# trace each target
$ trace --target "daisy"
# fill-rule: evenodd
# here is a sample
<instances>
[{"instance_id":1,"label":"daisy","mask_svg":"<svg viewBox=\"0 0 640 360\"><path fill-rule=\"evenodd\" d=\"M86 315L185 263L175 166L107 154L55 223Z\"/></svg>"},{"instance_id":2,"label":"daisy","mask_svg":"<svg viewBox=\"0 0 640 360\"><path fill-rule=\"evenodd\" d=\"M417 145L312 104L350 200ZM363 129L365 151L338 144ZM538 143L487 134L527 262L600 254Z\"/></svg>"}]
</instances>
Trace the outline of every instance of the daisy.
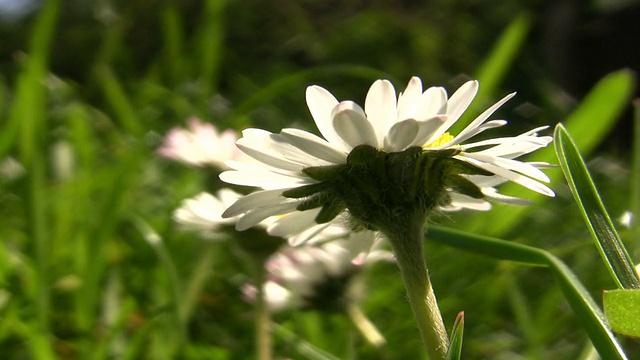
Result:
<instances>
[{"instance_id":1,"label":"daisy","mask_svg":"<svg viewBox=\"0 0 640 360\"><path fill-rule=\"evenodd\" d=\"M355 233L350 233L337 239L314 246L286 247L271 256L266 262L267 280L263 285L266 302L271 311L280 311L293 308L335 310L344 310L349 303L359 301L360 295L351 283L365 267L379 261L394 261L391 252L381 249L381 238L376 238L374 232L368 231ZM257 293L255 286L247 285L242 289L248 300L254 301ZM331 232L317 234L319 241L334 237ZM370 252L366 258L362 257L363 252ZM329 229L335 227L339 229L340 225L332 225Z\"/></svg>"},{"instance_id":2,"label":"daisy","mask_svg":"<svg viewBox=\"0 0 640 360\"><path fill-rule=\"evenodd\" d=\"M220 133L214 125L202 122L198 119L194 117L188 120L187 125L187 129L177 127L169 131L165 137L161 146L157 151L160 156L175 160L188 165L200 167L200 166L211 165L226 170L225 162L234 159L240 159L243 155L234 144L237 140L237 134L232 130L226 130Z\"/></svg>"},{"instance_id":3,"label":"daisy","mask_svg":"<svg viewBox=\"0 0 640 360\"><path fill-rule=\"evenodd\" d=\"M553 140L550 136L537 136L538 132L548 127L540 127L516 136L502 137L473 142L467 141L480 133L507 124L505 120L489 120L492 114L516 93L509 94L480 114L460 133L453 135L447 132L466 110L478 91L478 81L468 81L449 97L443 87L431 87L423 91L421 80L413 76L404 91L397 96L393 86L388 80L377 80L368 91L363 108L352 101L338 101L330 92L319 86L308 86L306 93L307 105L322 137L295 128L285 128L278 134L254 128L244 130L236 145L255 162L226 162L231 169L219 175L224 182L255 187L259 190L240 199L224 212L223 217L240 216L235 228L244 230L276 214L279 218L272 227L276 233L288 233L334 220L338 216L346 216L354 229L368 229L388 232L410 219L423 222L432 210L453 210L463 208L488 211L491 202L526 204L526 200L499 194L494 186L503 182L510 181L547 196L554 196L553 191L543 184L550 180L540 169L550 165L545 163L527 163L515 159L545 146Z\"/></svg>"},{"instance_id":4,"label":"daisy","mask_svg":"<svg viewBox=\"0 0 640 360\"><path fill-rule=\"evenodd\" d=\"M179 225L181 230L193 232L197 233L205 239L214 240L221 240L225 237L221 231L221 227L226 226L230 226L234 223L236 219L230 218L222 218L222 214L225 209L239 199L242 195L232 190L224 188L220 190L214 195L206 192L202 192L194 197L183 200L179 208L174 211L172 216L174 221Z\"/></svg>"}]
</instances>

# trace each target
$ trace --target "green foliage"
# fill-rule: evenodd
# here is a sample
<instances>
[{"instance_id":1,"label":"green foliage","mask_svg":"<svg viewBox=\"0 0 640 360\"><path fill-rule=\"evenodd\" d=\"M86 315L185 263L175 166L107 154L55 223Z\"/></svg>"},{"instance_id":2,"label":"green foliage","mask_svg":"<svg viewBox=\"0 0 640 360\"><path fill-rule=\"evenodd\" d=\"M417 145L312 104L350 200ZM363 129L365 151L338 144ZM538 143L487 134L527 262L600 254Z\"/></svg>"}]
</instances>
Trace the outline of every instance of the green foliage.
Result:
<instances>
[{"instance_id":1,"label":"green foliage","mask_svg":"<svg viewBox=\"0 0 640 360\"><path fill-rule=\"evenodd\" d=\"M626 289L640 289L640 279L634 265L607 212L575 143L564 127L560 123L556 128L554 134L557 155L564 174L587 225L608 268L619 287Z\"/></svg>"},{"instance_id":2,"label":"green foliage","mask_svg":"<svg viewBox=\"0 0 640 360\"><path fill-rule=\"evenodd\" d=\"M29 21L15 26L10 38L29 40L12 48L4 41L0 86L0 163L10 157L23 167L13 178L0 171L0 353L3 359L241 359L253 357L253 307L244 300L240 287L249 280L250 268L228 243L209 242L177 230L170 216L184 198L220 187L216 170L190 168L159 159L155 152L163 133L194 115L223 129L300 127L314 129L304 102L304 87L315 82L335 90L339 98L360 101L372 79L387 77L400 89L411 74L421 76L426 86L441 84L450 89L468 74L477 74L482 85L475 109L482 108L498 94L515 90L552 97L551 90L528 78L516 90L501 85L521 73L536 79L535 66L518 55L529 47L538 13L516 2L488 8L471 1L390 4L347 1L341 8L327 2L271 1L239 2L214 0L202 1L89 1L67 2L48 0ZM565 257L568 264L592 271L582 285L555 255L505 242L486 244L476 238L457 245L473 255L428 241L426 255L445 319L453 319L462 308L466 311L465 347L454 352L458 358L494 358L514 352L528 358L574 358L588 337L578 328L584 327L599 351L613 359L623 357L591 298L605 288L608 280L592 269L597 256L578 232L563 233L561 246L557 235L544 232L569 223L582 228L578 211L564 211L562 195L554 204L534 197L537 207L497 207L485 215L451 214L454 225L486 234L522 233L525 241ZM404 359L424 355L395 265L381 263L364 276L368 289L361 306L387 341L379 349L363 340L344 315L307 311L293 311L274 315L274 349L279 358ZM631 72L621 70L603 79L564 122L584 154L592 156L630 97L634 82ZM544 118L517 119L509 124L537 122L546 124L569 114L568 108L552 108L539 98L525 99L544 109ZM549 271L487 261L476 253L547 267ZM629 185L622 179L602 179L603 198L617 195L608 185ZM521 230L529 218L551 212L541 225ZM462 321L453 326L454 345L461 345ZM550 150L534 160L550 161L554 155ZM578 318L564 310L563 295ZM561 285L545 287L551 275ZM640 351L627 343L629 358ZM450 245L462 238L446 233ZM561 176L557 170L551 186L555 188ZM621 207L622 199L609 202Z\"/></svg>"},{"instance_id":3,"label":"green foliage","mask_svg":"<svg viewBox=\"0 0 640 360\"><path fill-rule=\"evenodd\" d=\"M640 290L634 289L618 289L616 290L605 291L604 296L604 308L605 314L613 331L620 334L638 338L640 337Z\"/></svg>"},{"instance_id":4,"label":"green foliage","mask_svg":"<svg viewBox=\"0 0 640 360\"><path fill-rule=\"evenodd\" d=\"M453 325L451 334L450 339L451 342L445 358L447 360L460 360L462 355L463 336L464 326L464 312L460 312L457 317Z\"/></svg>"}]
</instances>

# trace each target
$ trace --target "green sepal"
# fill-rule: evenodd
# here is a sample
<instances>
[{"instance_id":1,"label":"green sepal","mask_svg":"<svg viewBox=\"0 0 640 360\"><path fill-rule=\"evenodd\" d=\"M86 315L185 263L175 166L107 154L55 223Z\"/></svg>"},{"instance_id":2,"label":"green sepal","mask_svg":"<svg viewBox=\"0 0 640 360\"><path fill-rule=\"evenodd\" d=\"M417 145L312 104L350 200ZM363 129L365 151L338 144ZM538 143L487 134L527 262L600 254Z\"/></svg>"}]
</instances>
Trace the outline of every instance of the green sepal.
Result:
<instances>
[{"instance_id":1,"label":"green sepal","mask_svg":"<svg viewBox=\"0 0 640 360\"><path fill-rule=\"evenodd\" d=\"M324 205L316 217L315 222L319 224L326 223L332 220L346 209L342 202L329 202Z\"/></svg>"},{"instance_id":2,"label":"green sepal","mask_svg":"<svg viewBox=\"0 0 640 360\"><path fill-rule=\"evenodd\" d=\"M450 158L462 152L460 149L452 148L451 149L435 150L424 150L424 153L433 158Z\"/></svg>"},{"instance_id":3,"label":"green sepal","mask_svg":"<svg viewBox=\"0 0 640 360\"><path fill-rule=\"evenodd\" d=\"M302 186L284 191L282 194L284 197L297 199L313 195L326 189L330 184L323 182L307 185Z\"/></svg>"},{"instance_id":4,"label":"green sepal","mask_svg":"<svg viewBox=\"0 0 640 360\"><path fill-rule=\"evenodd\" d=\"M307 199L297 206L296 209L299 211L304 211L316 208L324 205L326 201L325 197L321 196L314 196Z\"/></svg>"},{"instance_id":5,"label":"green sepal","mask_svg":"<svg viewBox=\"0 0 640 360\"><path fill-rule=\"evenodd\" d=\"M450 171L458 174L473 175L493 176L495 174L458 159L452 158L451 159L448 167L452 170Z\"/></svg>"},{"instance_id":6,"label":"green sepal","mask_svg":"<svg viewBox=\"0 0 640 360\"><path fill-rule=\"evenodd\" d=\"M359 145L354 147L347 157L347 164L350 165L355 166L371 164L373 159L382 157L386 154L371 146L367 145Z\"/></svg>"},{"instance_id":7,"label":"green sepal","mask_svg":"<svg viewBox=\"0 0 640 360\"><path fill-rule=\"evenodd\" d=\"M322 181L329 181L334 179L338 176L340 172L344 167L344 165L333 165L325 166L309 167L302 170L302 172L311 178L315 180Z\"/></svg>"},{"instance_id":8,"label":"green sepal","mask_svg":"<svg viewBox=\"0 0 640 360\"><path fill-rule=\"evenodd\" d=\"M454 175L449 179L448 184L456 191L465 195L478 199L484 198L485 196L477 185L471 181L463 177L458 175Z\"/></svg>"}]
</instances>

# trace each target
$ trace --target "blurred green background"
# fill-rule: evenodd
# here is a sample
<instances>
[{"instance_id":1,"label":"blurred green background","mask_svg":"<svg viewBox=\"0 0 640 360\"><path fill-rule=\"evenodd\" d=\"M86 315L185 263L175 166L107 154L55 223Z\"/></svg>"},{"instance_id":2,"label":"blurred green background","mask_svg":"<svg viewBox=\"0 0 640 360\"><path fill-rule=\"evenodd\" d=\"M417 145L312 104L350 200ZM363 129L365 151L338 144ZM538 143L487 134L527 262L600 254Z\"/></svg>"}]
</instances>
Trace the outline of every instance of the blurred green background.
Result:
<instances>
[{"instance_id":1,"label":"blurred green background","mask_svg":"<svg viewBox=\"0 0 640 360\"><path fill-rule=\"evenodd\" d=\"M65 0L0 0L0 356L4 359L240 359L253 358L252 308L243 301L239 286L247 280L242 268L227 255L228 245L207 242L176 230L170 215L182 199L219 186L215 172L194 169L158 158L154 153L166 132L194 115L223 129L254 126L273 131L290 126L316 131L304 103L304 88L318 83L340 98L361 102L374 79L389 77L400 91L412 75L420 76L426 86L443 85L451 92L469 78L480 78L482 90L471 109L475 114L512 90L519 94L495 115L509 120L509 126L490 134L515 134L537 126L564 121L599 80L615 70L640 68L640 3L636 1L529 1L221 0ZM448 327L461 309L466 315L464 354L465 359L575 359L586 351L588 340L547 270L492 260L426 241L426 258ZM568 262L599 303L602 290L614 287L557 168L550 170L557 199L536 199L535 205L515 211L497 204L489 214L456 213L432 218L433 223L496 236L549 250ZM381 263L366 275L368 291L362 307L389 342L378 350L360 339L344 316L311 311L278 315L274 319L309 343L340 358L383 359L417 358L423 352L396 267ZM622 104L608 116L612 119L582 149L611 214L616 218L631 207L629 196L633 132L630 100L634 95L631 85L610 101ZM275 351L279 358L303 358L289 339L275 338ZM640 239L620 228L634 259L640 263ZM150 245L140 227L141 220L163 240L160 247ZM640 343L623 339L630 358L640 358ZM530 193L513 187L506 191L533 199ZM588 134L594 124L579 124L582 134Z\"/></svg>"}]
</instances>

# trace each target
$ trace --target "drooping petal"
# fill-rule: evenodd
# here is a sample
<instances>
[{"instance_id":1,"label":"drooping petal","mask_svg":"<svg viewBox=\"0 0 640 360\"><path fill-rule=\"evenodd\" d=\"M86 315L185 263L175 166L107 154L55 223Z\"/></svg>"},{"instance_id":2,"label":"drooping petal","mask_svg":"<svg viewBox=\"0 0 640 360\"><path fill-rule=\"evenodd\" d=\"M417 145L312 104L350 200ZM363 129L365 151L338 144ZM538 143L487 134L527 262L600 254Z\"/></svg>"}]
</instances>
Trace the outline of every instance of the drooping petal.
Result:
<instances>
[{"instance_id":1,"label":"drooping petal","mask_svg":"<svg viewBox=\"0 0 640 360\"><path fill-rule=\"evenodd\" d=\"M354 103L349 101L345 101L336 106L332 114L333 124L335 131L347 146L351 149L359 145L366 144L374 147L378 147L378 141L375 130L372 125L367 119L361 108Z\"/></svg>"},{"instance_id":2,"label":"drooping petal","mask_svg":"<svg viewBox=\"0 0 640 360\"><path fill-rule=\"evenodd\" d=\"M233 204L222 213L222 218L229 218L249 211L254 209L272 204L296 201L293 199L288 199L282 196L283 189L277 189L275 190L267 190L254 192L243 197L234 202Z\"/></svg>"},{"instance_id":3,"label":"drooping petal","mask_svg":"<svg viewBox=\"0 0 640 360\"><path fill-rule=\"evenodd\" d=\"M386 151L393 152L401 151L403 150L414 141L419 131L419 125L417 121L413 119L408 119L396 123L392 126L384 140L384 147Z\"/></svg>"},{"instance_id":4,"label":"drooping petal","mask_svg":"<svg viewBox=\"0 0 640 360\"><path fill-rule=\"evenodd\" d=\"M290 143L309 154L329 162L336 164L340 164L346 162L346 153L337 149L330 143L313 134L299 129L288 128L281 131L281 135L285 137Z\"/></svg>"},{"instance_id":5,"label":"drooping petal","mask_svg":"<svg viewBox=\"0 0 640 360\"><path fill-rule=\"evenodd\" d=\"M256 225L267 218L271 216L278 215L285 213L291 212L295 210L298 204L297 202L290 202L288 203L276 204L272 206L267 206L256 209L248 212L237 221L236 226L236 230L243 231L247 229Z\"/></svg>"},{"instance_id":6,"label":"drooping petal","mask_svg":"<svg viewBox=\"0 0 640 360\"><path fill-rule=\"evenodd\" d=\"M506 169L491 163L487 163L465 156L455 156L458 158L482 169L486 170L529 189L539 193L553 198L556 194L548 187L536 181L518 173Z\"/></svg>"}]
</instances>

